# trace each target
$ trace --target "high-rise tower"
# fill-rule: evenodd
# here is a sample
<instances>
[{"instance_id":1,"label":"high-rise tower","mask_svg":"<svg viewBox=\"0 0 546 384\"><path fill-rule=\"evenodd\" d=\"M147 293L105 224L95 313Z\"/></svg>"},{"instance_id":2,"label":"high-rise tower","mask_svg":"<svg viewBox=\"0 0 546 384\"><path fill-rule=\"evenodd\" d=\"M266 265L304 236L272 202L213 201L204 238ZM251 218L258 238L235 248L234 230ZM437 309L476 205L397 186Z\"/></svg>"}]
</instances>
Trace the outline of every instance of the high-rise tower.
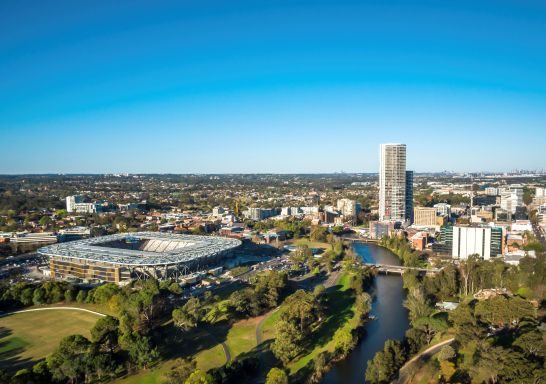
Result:
<instances>
[{"instance_id":1,"label":"high-rise tower","mask_svg":"<svg viewBox=\"0 0 546 384\"><path fill-rule=\"evenodd\" d=\"M406 217L406 144L380 144L380 151L379 189L379 218L382 222L384 220L395 221L405 221Z\"/></svg>"},{"instance_id":2,"label":"high-rise tower","mask_svg":"<svg viewBox=\"0 0 546 384\"><path fill-rule=\"evenodd\" d=\"M405 204L406 204L405 211L405 218L407 223L411 225L414 221L413 198L413 171L406 171L406 179Z\"/></svg>"}]
</instances>

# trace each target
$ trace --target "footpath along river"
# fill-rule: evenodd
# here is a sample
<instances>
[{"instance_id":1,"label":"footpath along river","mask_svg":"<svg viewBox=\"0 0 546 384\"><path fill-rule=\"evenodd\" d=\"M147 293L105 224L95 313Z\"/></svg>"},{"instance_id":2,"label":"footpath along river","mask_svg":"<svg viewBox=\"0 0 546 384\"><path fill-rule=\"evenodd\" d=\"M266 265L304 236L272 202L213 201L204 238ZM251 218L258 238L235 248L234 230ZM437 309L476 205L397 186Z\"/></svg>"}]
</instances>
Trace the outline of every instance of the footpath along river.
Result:
<instances>
[{"instance_id":1,"label":"footpath along river","mask_svg":"<svg viewBox=\"0 0 546 384\"><path fill-rule=\"evenodd\" d=\"M336 364L325 376L322 381L323 384L363 384L364 380L367 362L372 359L375 353L383 349L384 342L388 339L402 340L405 332L409 327L408 313L403 304L406 296L400 275L388 275L378 274L375 279L375 283L370 293L373 298L371 314L377 318L368 322L365 326L366 333L357 347L346 359ZM354 251L366 262L394 265L402 265L398 257L388 250L373 244L354 242Z\"/></svg>"}]
</instances>

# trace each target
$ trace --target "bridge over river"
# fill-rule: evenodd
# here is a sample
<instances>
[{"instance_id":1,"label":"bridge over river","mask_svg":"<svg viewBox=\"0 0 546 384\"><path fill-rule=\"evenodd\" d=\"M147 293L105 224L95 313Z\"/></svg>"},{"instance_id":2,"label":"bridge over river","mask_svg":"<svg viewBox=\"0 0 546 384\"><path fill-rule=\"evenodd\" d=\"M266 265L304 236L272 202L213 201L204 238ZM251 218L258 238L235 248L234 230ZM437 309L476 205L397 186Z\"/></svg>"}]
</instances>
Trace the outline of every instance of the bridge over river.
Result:
<instances>
[{"instance_id":1,"label":"bridge over river","mask_svg":"<svg viewBox=\"0 0 546 384\"><path fill-rule=\"evenodd\" d=\"M413 267L409 267L397 265L393 265L373 263L363 263L367 266L373 267L379 271L377 272L383 273L390 274L388 273L397 274L403 274L407 270L415 270L420 272L424 272L427 274L432 274L440 272L444 268L431 268Z\"/></svg>"}]
</instances>

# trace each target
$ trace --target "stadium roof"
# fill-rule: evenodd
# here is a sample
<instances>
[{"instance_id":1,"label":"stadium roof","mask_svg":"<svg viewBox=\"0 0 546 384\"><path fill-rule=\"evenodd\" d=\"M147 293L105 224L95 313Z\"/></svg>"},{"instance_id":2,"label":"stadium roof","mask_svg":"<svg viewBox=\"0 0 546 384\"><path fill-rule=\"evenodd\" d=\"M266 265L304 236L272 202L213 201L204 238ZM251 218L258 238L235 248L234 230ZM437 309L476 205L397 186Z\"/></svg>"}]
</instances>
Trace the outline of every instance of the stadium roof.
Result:
<instances>
[{"instance_id":1,"label":"stadium roof","mask_svg":"<svg viewBox=\"0 0 546 384\"><path fill-rule=\"evenodd\" d=\"M229 250L241 245L241 241L236 239L220 237L162 233L158 232L138 232L136 233L123 233L68 242L55 244L38 249L38 253L45 256L65 257L120 265L141 266L173 265L207 258ZM157 245L155 251L132 250L113 247L108 247L105 243L122 240L126 238L137 238L141 240L156 241Z\"/></svg>"}]
</instances>

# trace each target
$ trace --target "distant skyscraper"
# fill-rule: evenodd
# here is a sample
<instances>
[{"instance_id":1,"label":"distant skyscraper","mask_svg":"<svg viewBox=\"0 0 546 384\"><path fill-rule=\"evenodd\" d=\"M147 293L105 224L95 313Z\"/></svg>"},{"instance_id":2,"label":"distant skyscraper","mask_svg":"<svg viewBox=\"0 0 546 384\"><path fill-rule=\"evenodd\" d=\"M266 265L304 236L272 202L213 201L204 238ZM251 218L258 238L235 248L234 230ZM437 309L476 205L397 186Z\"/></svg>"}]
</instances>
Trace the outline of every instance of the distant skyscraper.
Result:
<instances>
[{"instance_id":1,"label":"distant skyscraper","mask_svg":"<svg viewBox=\"0 0 546 384\"><path fill-rule=\"evenodd\" d=\"M405 212L406 220L411 224L413 224L414 220L413 197L413 171L406 171L406 186L405 205L406 203Z\"/></svg>"},{"instance_id":2,"label":"distant skyscraper","mask_svg":"<svg viewBox=\"0 0 546 384\"><path fill-rule=\"evenodd\" d=\"M380 151L379 191L379 220L405 221L406 216L406 144L380 144Z\"/></svg>"}]
</instances>

